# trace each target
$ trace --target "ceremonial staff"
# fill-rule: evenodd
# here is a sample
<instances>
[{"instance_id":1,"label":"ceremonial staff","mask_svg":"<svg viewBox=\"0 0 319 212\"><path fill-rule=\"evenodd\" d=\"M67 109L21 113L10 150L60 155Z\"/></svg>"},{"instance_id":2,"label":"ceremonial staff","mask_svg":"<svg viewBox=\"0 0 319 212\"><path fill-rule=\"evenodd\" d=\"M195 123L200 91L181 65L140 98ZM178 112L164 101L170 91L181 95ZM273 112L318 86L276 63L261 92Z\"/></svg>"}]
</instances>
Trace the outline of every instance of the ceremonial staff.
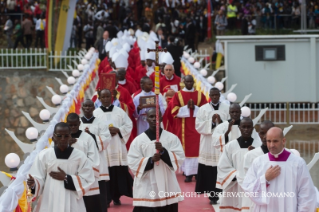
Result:
<instances>
[{"instance_id":1,"label":"ceremonial staff","mask_svg":"<svg viewBox=\"0 0 319 212\"><path fill-rule=\"evenodd\" d=\"M156 45L156 48L154 49L147 49L147 52L155 52L155 85L156 103L156 142L159 142L159 131L160 127L159 118L159 103L160 85L160 78L159 61L159 57L158 53L161 52L167 52L167 49L159 49L158 45L159 43L159 41L155 41ZM160 162L156 162L156 165L160 164L158 163ZM159 152L157 149L157 153Z\"/></svg>"}]
</instances>

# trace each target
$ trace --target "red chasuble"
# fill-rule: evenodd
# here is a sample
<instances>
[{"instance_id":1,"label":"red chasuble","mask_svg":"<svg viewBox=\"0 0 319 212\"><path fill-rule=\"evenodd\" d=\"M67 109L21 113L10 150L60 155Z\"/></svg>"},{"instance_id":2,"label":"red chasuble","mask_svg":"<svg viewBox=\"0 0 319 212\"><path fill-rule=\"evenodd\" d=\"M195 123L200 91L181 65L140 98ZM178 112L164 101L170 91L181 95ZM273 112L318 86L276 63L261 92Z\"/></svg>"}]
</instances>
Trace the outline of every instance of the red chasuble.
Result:
<instances>
[{"instance_id":1,"label":"red chasuble","mask_svg":"<svg viewBox=\"0 0 319 212\"><path fill-rule=\"evenodd\" d=\"M153 82L154 84L155 80L155 72L153 72L150 76L150 78ZM160 73L160 80L166 76L162 73Z\"/></svg>"},{"instance_id":2,"label":"red chasuble","mask_svg":"<svg viewBox=\"0 0 319 212\"><path fill-rule=\"evenodd\" d=\"M98 72L99 76L100 74L101 73L102 73L104 68L108 65L109 65L108 57L105 57L101 62L99 65Z\"/></svg>"},{"instance_id":3,"label":"red chasuble","mask_svg":"<svg viewBox=\"0 0 319 212\"><path fill-rule=\"evenodd\" d=\"M160 79L160 90L161 94L162 94L166 93L168 89L170 89L175 90L171 88L174 87L178 89L178 91L180 90L180 86L181 78L177 76L174 73L173 77L174 76L172 80L168 80L165 76Z\"/></svg>"},{"instance_id":4,"label":"red chasuble","mask_svg":"<svg viewBox=\"0 0 319 212\"><path fill-rule=\"evenodd\" d=\"M133 127L131 135L127 143L126 142L127 151L129 148L131 143L137 135L137 129L136 120L133 115L135 111L135 106L133 102L132 98L130 94L125 88L120 85L118 85L117 92L118 92L117 97L121 104L121 108L125 111L126 111L133 123Z\"/></svg>"},{"instance_id":5,"label":"red chasuble","mask_svg":"<svg viewBox=\"0 0 319 212\"><path fill-rule=\"evenodd\" d=\"M194 110L190 110L190 118L178 118L177 116L180 107L187 105L189 100L192 99L195 105L199 107L207 103L205 96L199 91L188 92L182 91L178 91L174 96L172 100L172 105L173 109L171 111L172 116L175 118L174 125L174 129L175 135L177 135L181 141L186 157L199 157L200 135L195 128L195 123L196 117L193 117Z\"/></svg>"},{"instance_id":6,"label":"red chasuble","mask_svg":"<svg viewBox=\"0 0 319 212\"><path fill-rule=\"evenodd\" d=\"M140 85L136 82L137 78L135 71L130 67L129 66L126 70L126 78L127 80L132 82L136 88L136 90L139 86L137 85Z\"/></svg>"},{"instance_id":7,"label":"red chasuble","mask_svg":"<svg viewBox=\"0 0 319 212\"><path fill-rule=\"evenodd\" d=\"M118 84L121 86L125 88L130 94L131 95L137 91L137 89L133 83L130 81L128 80L127 79L125 84Z\"/></svg>"},{"instance_id":8,"label":"red chasuble","mask_svg":"<svg viewBox=\"0 0 319 212\"><path fill-rule=\"evenodd\" d=\"M143 66L141 65L143 64L140 64L136 67L135 72L137 76L137 83L140 84L140 81L142 77L146 76L147 71L145 67ZM139 87L140 89L140 86Z\"/></svg>"}]
</instances>

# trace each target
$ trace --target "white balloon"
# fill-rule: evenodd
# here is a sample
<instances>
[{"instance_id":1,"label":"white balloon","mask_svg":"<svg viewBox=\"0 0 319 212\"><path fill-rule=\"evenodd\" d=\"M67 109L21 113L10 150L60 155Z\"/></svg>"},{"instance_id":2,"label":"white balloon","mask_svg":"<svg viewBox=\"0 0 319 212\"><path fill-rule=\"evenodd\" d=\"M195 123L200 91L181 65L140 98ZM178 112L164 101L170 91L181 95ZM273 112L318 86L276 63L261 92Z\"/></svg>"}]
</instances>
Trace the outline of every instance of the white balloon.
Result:
<instances>
[{"instance_id":1,"label":"white balloon","mask_svg":"<svg viewBox=\"0 0 319 212\"><path fill-rule=\"evenodd\" d=\"M188 54L188 53L184 51L183 54L184 57L186 58Z\"/></svg>"},{"instance_id":2,"label":"white balloon","mask_svg":"<svg viewBox=\"0 0 319 212\"><path fill-rule=\"evenodd\" d=\"M245 106L241 108L241 116L244 117L249 117L251 113L251 111L249 107Z\"/></svg>"},{"instance_id":3,"label":"white balloon","mask_svg":"<svg viewBox=\"0 0 319 212\"><path fill-rule=\"evenodd\" d=\"M194 65L194 66L196 69L200 68L200 63L199 62L195 62Z\"/></svg>"},{"instance_id":4,"label":"white balloon","mask_svg":"<svg viewBox=\"0 0 319 212\"><path fill-rule=\"evenodd\" d=\"M18 167L20 163L20 159L18 155L14 153L9 153L5 158L5 163L7 167L12 168L16 168Z\"/></svg>"},{"instance_id":5,"label":"white balloon","mask_svg":"<svg viewBox=\"0 0 319 212\"><path fill-rule=\"evenodd\" d=\"M71 85L73 85L75 82L76 81L74 77L70 76L69 78L68 76L67 82Z\"/></svg>"},{"instance_id":6,"label":"white balloon","mask_svg":"<svg viewBox=\"0 0 319 212\"><path fill-rule=\"evenodd\" d=\"M201 75L205 77L206 75L207 77L207 70L205 69L201 69L200 72ZM213 84L215 82L215 78L213 77L214 81ZM209 79L208 78L208 80L209 80Z\"/></svg>"},{"instance_id":7,"label":"white balloon","mask_svg":"<svg viewBox=\"0 0 319 212\"><path fill-rule=\"evenodd\" d=\"M194 63L195 59L193 57L189 57L188 60L190 63Z\"/></svg>"},{"instance_id":8,"label":"white balloon","mask_svg":"<svg viewBox=\"0 0 319 212\"><path fill-rule=\"evenodd\" d=\"M46 121L48 121L50 119L50 115L51 115L49 111L50 110L44 109L42 110L41 110L39 115L41 119L41 120Z\"/></svg>"},{"instance_id":9,"label":"white balloon","mask_svg":"<svg viewBox=\"0 0 319 212\"><path fill-rule=\"evenodd\" d=\"M219 89L221 91L222 91L224 87L223 83L219 82L218 82L213 86Z\"/></svg>"},{"instance_id":10,"label":"white balloon","mask_svg":"<svg viewBox=\"0 0 319 212\"><path fill-rule=\"evenodd\" d=\"M82 62L80 63L84 65L88 63L89 62L85 59L82 59L81 61Z\"/></svg>"},{"instance_id":11,"label":"white balloon","mask_svg":"<svg viewBox=\"0 0 319 212\"><path fill-rule=\"evenodd\" d=\"M237 95L234 93L232 92L227 95L227 100L229 100L231 102L235 102L237 99Z\"/></svg>"},{"instance_id":12,"label":"white balloon","mask_svg":"<svg viewBox=\"0 0 319 212\"><path fill-rule=\"evenodd\" d=\"M209 76L207 79L210 84L214 84L216 81L215 77L213 76Z\"/></svg>"},{"instance_id":13,"label":"white balloon","mask_svg":"<svg viewBox=\"0 0 319 212\"><path fill-rule=\"evenodd\" d=\"M69 87L66 85L64 84L60 86L60 92L63 94L67 93L69 91Z\"/></svg>"},{"instance_id":14,"label":"white balloon","mask_svg":"<svg viewBox=\"0 0 319 212\"><path fill-rule=\"evenodd\" d=\"M84 67L83 64L79 64L77 67L78 70L81 71L85 68Z\"/></svg>"},{"instance_id":15,"label":"white balloon","mask_svg":"<svg viewBox=\"0 0 319 212\"><path fill-rule=\"evenodd\" d=\"M51 99L52 103L55 105L60 105L62 100L60 96L61 95L53 95Z\"/></svg>"},{"instance_id":16,"label":"white balloon","mask_svg":"<svg viewBox=\"0 0 319 212\"><path fill-rule=\"evenodd\" d=\"M80 73L79 71L75 69L75 70L72 71L72 75L75 77L79 77Z\"/></svg>"},{"instance_id":17,"label":"white balloon","mask_svg":"<svg viewBox=\"0 0 319 212\"><path fill-rule=\"evenodd\" d=\"M90 59L92 55L91 54L87 54L83 57L87 60L89 60Z\"/></svg>"},{"instance_id":18,"label":"white balloon","mask_svg":"<svg viewBox=\"0 0 319 212\"><path fill-rule=\"evenodd\" d=\"M184 56L187 60L190 56L188 52L187 52L186 51Z\"/></svg>"},{"instance_id":19,"label":"white balloon","mask_svg":"<svg viewBox=\"0 0 319 212\"><path fill-rule=\"evenodd\" d=\"M37 129L33 127L29 127L26 131L25 134L27 138L31 141L35 141L38 137L38 131Z\"/></svg>"}]
</instances>

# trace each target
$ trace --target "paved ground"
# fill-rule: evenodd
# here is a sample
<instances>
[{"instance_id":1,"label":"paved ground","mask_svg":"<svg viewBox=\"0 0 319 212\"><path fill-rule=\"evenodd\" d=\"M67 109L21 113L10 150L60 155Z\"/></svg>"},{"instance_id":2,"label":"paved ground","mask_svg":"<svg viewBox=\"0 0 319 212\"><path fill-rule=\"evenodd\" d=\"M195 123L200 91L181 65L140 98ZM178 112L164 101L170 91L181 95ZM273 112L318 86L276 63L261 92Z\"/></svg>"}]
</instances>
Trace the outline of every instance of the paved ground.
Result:
<instances>
[{"instance_id":1,"label":"paved ground","mask_svg":"<svg viewBox=\"0 0 319 212\"><path fill-rule=\"evenodd\" d=\"M209 201L207 197L204 197L204 195L200 195L199 197L184 197L184 201L180 202L179 205L179 211L184 212L198 212L200 211L215 212L214 208L209 204ZM122 206L114 206L111 202L111 206L108 210L108 212L131 212L133 209L132 203L132 199L130 198L125 197L121 197ZM194 178L193 177L193 182L189 183L185 183L184 181L185 177L180 173L177 173L177 178L182 191L183 192L194 192L196 182ZM218 212L218 210L215 211Z\"/></svg>"}]
</instances>

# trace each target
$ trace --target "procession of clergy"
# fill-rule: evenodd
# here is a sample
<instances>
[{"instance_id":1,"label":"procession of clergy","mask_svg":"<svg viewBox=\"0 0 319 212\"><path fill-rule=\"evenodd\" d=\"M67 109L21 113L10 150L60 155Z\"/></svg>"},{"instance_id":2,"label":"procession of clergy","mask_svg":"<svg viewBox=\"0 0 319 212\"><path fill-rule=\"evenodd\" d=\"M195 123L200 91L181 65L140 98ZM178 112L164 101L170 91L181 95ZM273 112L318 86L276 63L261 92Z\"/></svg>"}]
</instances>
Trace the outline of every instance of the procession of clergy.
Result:
<instances>
[{"instance_id":1,"label":"procession of clergy","mask_svg":"<svg viewBox=\"0 0 319 212\"><path fill-rule=\"evenodd\" d=\"M27 183L35 197L40 197L35 211L44 212L105 212L112 202L117 207L121 204L120 197L124 195L133 198L134 212L171 212L178 211L178 203L184 199L175 172L181 171L185 176L185 183L196 181L195 193L208 194L207 204L220 204L219 211L303 212L314 212L317 206L315 188L304 160L293 151L285 148L284 132L270 121L263 121L258 132L254 129L253 121L249 118L242 118L239 104L228 102L217 88L213 87L210 91L208 100L200 91L194 90L194 79L191 75L184 76L183 80L174 73L174 61L170 53L160 53L159 62L161 71L159 104L161 125L159 142L156 142L156 110L154 106L148 107L142 104L140 98L147 96L154 96L154 80L155 52L147 52L146 49L155 49L156 38L152 33L148 34L137 30L134 38L125 31L107 43L105 48L106 56L99 66L99 80L96 96L83 102L82 107L83 116L73 113L69 114L66 121L57 124L54 130L52 147L45 149L39 153L30 171ZM106 82L101 81L103 74L112 74L116 76L112 82L115 88L110 90Z\"/></svg>"}]
</instances>

